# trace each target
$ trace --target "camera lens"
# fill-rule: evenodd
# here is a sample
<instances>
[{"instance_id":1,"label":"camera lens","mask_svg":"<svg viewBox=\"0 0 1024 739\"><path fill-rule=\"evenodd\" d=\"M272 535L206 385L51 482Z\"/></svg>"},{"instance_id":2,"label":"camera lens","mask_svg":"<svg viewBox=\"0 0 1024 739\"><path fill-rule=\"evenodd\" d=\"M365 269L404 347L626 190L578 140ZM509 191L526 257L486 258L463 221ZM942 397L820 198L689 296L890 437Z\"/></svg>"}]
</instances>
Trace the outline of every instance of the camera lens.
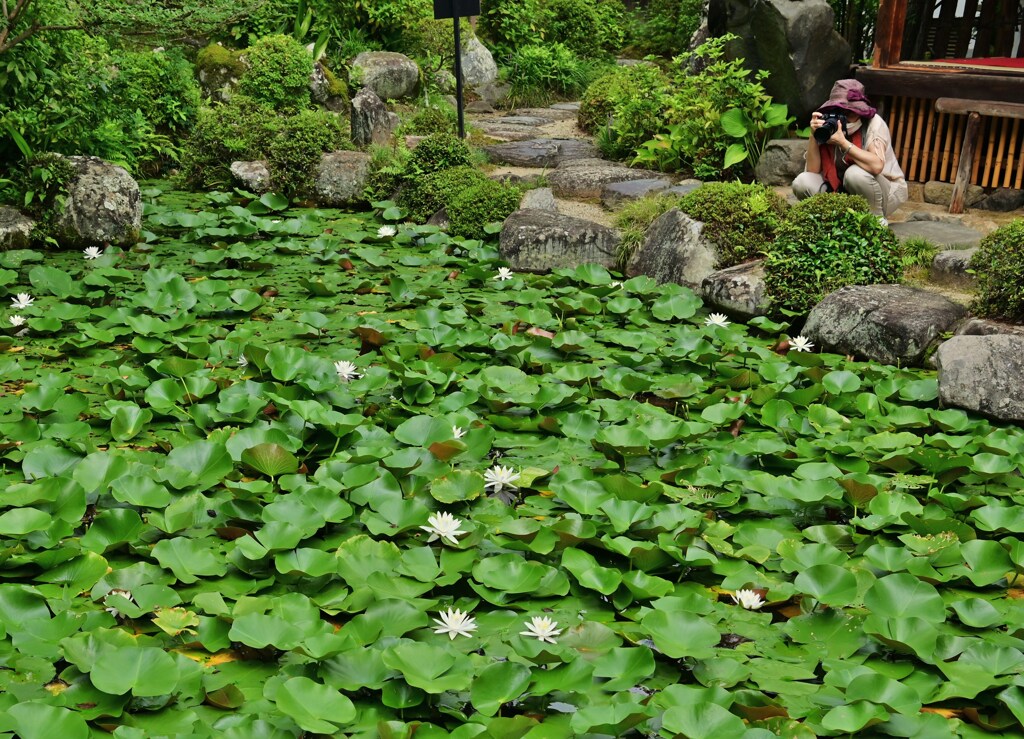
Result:
<instances>
[{"instance_id":1,"label":"camera lens","mask_svg":"<svg viewBox=\"0 0 1024 739\"><path fill-rule=\"evenodd\" d=\"M815 139L819 144L823 144L827 143L831 136L835 134L838 128L838 122L834 119L830 118L825 120L819 128L814 131L814 135Z\"/></svg>"}]
</instances>

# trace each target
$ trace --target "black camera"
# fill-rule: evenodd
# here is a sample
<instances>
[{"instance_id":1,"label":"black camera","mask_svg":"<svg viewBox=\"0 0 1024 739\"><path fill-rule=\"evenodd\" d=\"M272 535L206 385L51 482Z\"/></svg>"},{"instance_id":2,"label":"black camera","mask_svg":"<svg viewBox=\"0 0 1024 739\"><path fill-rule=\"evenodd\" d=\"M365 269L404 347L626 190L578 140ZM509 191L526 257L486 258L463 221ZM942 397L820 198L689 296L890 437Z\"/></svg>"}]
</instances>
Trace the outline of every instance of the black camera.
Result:
<instances>
[{"instance_id":1,"label":"black camera","mask_svg":"<svg viewBox=\"0 0 1024 739\"><path fill-rule=\"evenodd\" d=\"M831 112L824 114L824 118L821 126L814 131L814 138L820 144L826 144L841 126L845 136L847 132L847 118L843 113Z\"/></svg>"}]
</instances>

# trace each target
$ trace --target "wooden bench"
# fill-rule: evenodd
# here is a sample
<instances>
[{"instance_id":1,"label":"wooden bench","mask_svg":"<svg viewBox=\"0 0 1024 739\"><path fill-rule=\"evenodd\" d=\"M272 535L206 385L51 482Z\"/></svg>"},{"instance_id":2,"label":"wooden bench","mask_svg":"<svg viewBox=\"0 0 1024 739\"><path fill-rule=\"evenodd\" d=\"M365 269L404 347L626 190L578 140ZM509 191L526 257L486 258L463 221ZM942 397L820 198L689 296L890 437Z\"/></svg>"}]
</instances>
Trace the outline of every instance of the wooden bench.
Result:
<instances>
[{"instance_id":1,"label":"wooden bench","mask_svg":"<svg viewBox=\"0 0 1024 739\"><path fill-rule=\"evenodd\" d=\"M953 215L963 213L965 196L970 180L975 149L982 116L1024 119L1024 104L954 98L938 98L935 103L935 111L942 113L967 115L968 119L960 154L949 210Z\"/></svg>"}]
</instances>

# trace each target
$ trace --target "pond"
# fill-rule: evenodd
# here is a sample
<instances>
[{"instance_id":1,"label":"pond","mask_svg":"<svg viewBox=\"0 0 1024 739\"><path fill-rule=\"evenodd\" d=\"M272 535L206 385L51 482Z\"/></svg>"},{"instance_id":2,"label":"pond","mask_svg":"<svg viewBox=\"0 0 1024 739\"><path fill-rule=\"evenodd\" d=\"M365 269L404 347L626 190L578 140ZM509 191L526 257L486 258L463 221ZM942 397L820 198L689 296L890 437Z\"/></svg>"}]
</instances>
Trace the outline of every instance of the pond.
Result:
<instances>
[{"instance_id":1,"label":"pond","mask_svg":"<svg viewBox=\"0 0 1024 739\"><path fill-rule=\"evenodd\" d=\"M318 734L361 737L822 736L860 732L894 736L1019 735L1024 714L1023 650L1022 430L938 405L935 375L796 349L786 324L760 318L746 326L711 319L691 290L641 277L626 280L594 265L533 276L504 270L495 242L462 241L430 227L408 225L393 206L362 214L295 208L272 195L248 202L235 193L187 194L153 181L145 185L144 243L88 259L80 252L17 251L0 254L0 285L24 308L4 310L0 332L0 453L3 463L0 503L0 729L23 737L279 737Z\"/></svg>"}]
</instances>

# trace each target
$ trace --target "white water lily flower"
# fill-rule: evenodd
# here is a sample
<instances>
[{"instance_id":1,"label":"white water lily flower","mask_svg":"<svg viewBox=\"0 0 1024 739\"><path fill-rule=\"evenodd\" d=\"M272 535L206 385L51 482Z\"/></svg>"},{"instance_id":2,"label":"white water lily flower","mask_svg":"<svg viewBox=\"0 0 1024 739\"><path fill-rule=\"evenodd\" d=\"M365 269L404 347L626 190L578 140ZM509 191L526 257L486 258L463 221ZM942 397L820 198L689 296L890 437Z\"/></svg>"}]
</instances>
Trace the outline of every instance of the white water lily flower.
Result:
<instances>
[{"instance_id":1,"label":"white water lily flower","mask_svg":"<svg viewBox=\"0 0 1024 739\"><path fill-rule=\"evenodd\" d=\"M561 632L557 627L558 623L545 616L541 617L532 617L529 622L525 622L527 630L518 633L521 635L533 637L543 642L555 643L554 637L558 636Z\"/></svg>"},{"instance_id":2,"label":"white water lily flower","mask_svg":"<svg viewBox=\"0 0 1024 739\"><path fill-rule=\"evenodd\" d=\"M790 349L801 352L810 352L814 347L813 343L805 337L801 335L790 341Z\"/></svg>"},{"instance_id":3,"label":"white water lily flower","mask_svg":"<svg viewBox=\"0 0 1024 739\"><path fill-rule=\"evenodd\" d=\"M249 362L245 355L242 354L238 356L237 364L239 367L244 368L248 366Z\"/></svg>"},{"instance_id":4,"label":"white water lily flower","mask_svg":"<svg viewBox=\"0 0 1024 739\"><path fill-rule=\"evenodd\" d=\"M617 288L622 286L622 282L620 281L611 281L613 282L609 283L609 287L613 288Z\"/></svg>"},{"instance_id":5,"label":"white water lily flower","mask_svg":"<svg viewBox=\"0 0 1024 739\"><path fill-rule=\"evenodd\" d=\"M726 327L730 325L730 322L725 314L717 313L712 313L705 319L704 324L706 326Z\"/></svg>"},{"instance_id":6,"label":"white water lily flower","mask_svg":"<svg viewBox=\"0 0 1024 739\"><path fill-rule=\"evenodd\" d=\"M500 267L497 274L492 278L499 281L503 281L513 279L515 275L511 269L507 267Z\"/></svg>"},{"instance_id":7,"label":"white water lily flower","mask_svg":"<svg viewBox=\"0 0 1024 739\"><path fill-rule=\"evenodd\" d=\"M119 596L134 604L135 602L132 593L129 591L115 588L109 591L104 597L104 605L108 599L113 596ZM104 609L109 613L116 618L124 615L115 607L111 606Z\"/></svg>"},{"instance_id":8,"label":"white water lily flower","mask_svg":"<svg viewBox=\"0 0 1024 739\"><path fill-rule=\"evenodd\" d=\"M376 235L380 238L396 236L397 231L396 227L389 225L384 225L379 228Z\"/></svg>"},{"instance_id":9,"label":"white water lily flower","mask_svg":"<svg viewBox=\"0 0 1024 739\"><path fill-rule=\"evenodd\" d=\"M23 309L30 306L34 303L34 299L29 293L18 293L12 300L12 308L17 309Z\"/></svg>"},{"instance_id":10,"label":"white water lily flower","mask_svg":"<svg viewBox=\"0 0 1024 739\"><path fill-rule=\"evenodd\" d=\"M452 425L452 430L453 438L458 439L462 438L466 433L464 429L456 425Z\"/></svg>"},{"instance_id":11,"label":"white water lily flower","mask_svg":"<svg viewBox=\"0 0 1024 739\"><path fill-rule=\"evenodd\" d=\"M104 254L103 250L98 247L93 246L85 249L83 253L86 260L92 260L100 258Z\"/></svg>"},{"instance_id":12,"label":"white water lily flower","mask_svg":"<svg viewBox=\"0 0 1024 739\"><path fill-rule=\"evenodd\" d=\"M472 617L466 612L456 609L449 608L444 611L439 611L440 619L432 619L438 624L440 628L435 629L434 633L439 634L447 634L452 641L459 635L468 637L472 636L472 632L477 629L477 625Z\"/></svg>"},{"instance_id":13,"label":"white water lily flower","mask_svg":"<svg viewBox=\"0 0 1024 739\"><path fill-rule=\"evenodd\" d=\"M747 589L741 589L734 592L732 596L735 603L745 609L750 610L756 610L761 608L766 603L760 594L753 590Z\"/></svg>"},{"instance_id":14,"label":"white water lily flower","mask_svg":"<svg viewBox=\"0 0 1024 739\"><path fill-rule=\"evenodd\" d=\"M10 324L14 327L18 327L23 325L26 323L26 319L22 316L17 314L9 317Z\"/></svg>"},{"instance_id":15,"label":"white water lily flower","mask_svg":"<svg viewBox=\"0 0 1024 739\"><path fill-rule=\"evenodd\" d=\"M334 367L340 380L344 382L348 382L353 379L357 379L362 376L357 370L356 364L346 360L341 360L334 363Z\"/></svg>"},{"instance_id":16,"label":"white water lily flower","mask_svg":"<svg viewBox=\"0 0 1024 739\"><path fill-rule=\"evenodd\" d=\"M493 492L497 493L501 491L506 487L513 489L518 487L515 483L520 477L519 473L515 472L512 467L507 467L496 465L486 471L484 475L486 482L485 488L493 488Z\"/></svg>"},{"instance_id":17,"label":"white water lily flower","mask_svg":"<svg viewBox=\"0 0 1024 739\"><path fill-rule=\"evenodd\" d=\"M461 530L462 521L452 516L450 513L443 512L438 514L434 514L428 517L428 525L419 527L431 534L428 543L437 540L439 537L443 541L448 541L455 546L458 542L456 537L469 533Z\"/></svg>"}]
</instances>

